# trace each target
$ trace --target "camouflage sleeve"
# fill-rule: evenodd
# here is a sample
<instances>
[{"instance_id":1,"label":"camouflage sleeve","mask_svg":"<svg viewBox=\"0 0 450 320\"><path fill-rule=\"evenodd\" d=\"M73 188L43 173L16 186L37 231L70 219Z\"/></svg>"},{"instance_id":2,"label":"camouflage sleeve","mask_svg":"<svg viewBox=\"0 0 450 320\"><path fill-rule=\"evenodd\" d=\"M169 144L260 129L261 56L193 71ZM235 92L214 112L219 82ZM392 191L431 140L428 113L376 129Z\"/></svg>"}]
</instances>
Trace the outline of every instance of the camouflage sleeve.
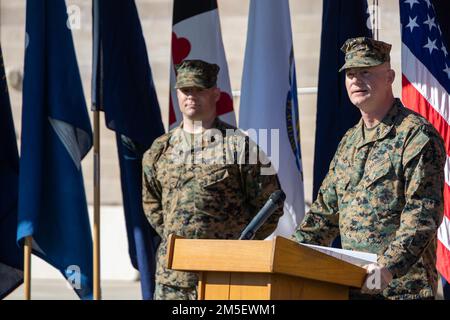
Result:
<instances>
[{"instance_id":1,"label":"camouflage sleeve","mask_svg":"<svg viewBox=\"0 0 450 320\"><path fill-rule=\"evenodd\" d=\"M300 243L316 244L317 245L329 246L334 239L339 235L339 224L338 199L335 186L335 167L338 160L340 151L345 142L346 138L349 134L348 131L341 141L333 158L330 164L329 170L321 185L316 199L311 206L310 210L306 213L302 223L298 226L291 239Z\"/></svg>"},{"instance_id":2,"label":"camouflage sleeve","mask_svg":"<svg viewBox=\"0 0 450 320\"><path fill-rule=\"evenodd\" d=\"M248 211L252 219L265 204L273 192L281 189L277 174L274 172L273 168L263 152L254 144L247 140L246 157L246 163L241 166L241 175ZM283 215L283 207L281 204L257 232L254 239L264 239L272 233L276 229L279 218ZM256 164L252 160L250 154L258 154Z\"/></svg>"},{"instance_id":3,"label":"camouflage sleeve","mask_svg":"<svg viewBox=\"0 0 450 320\"><path fill-rule=\"evenodd\" d=\"M300 243L316 244L317 245L329 246L339 233L339 228L338 221L339 219L337 201L337 197L333 182L334 174L334 168L330 165L330 169L320 188L316 199L309 210L305 215L304 219L293 234L292 239Z\"/></svg>"},{"instance_id":4,"label":"camouflage sleeve","mask_svg":"<svg viewBox=\"0 0 450 320\"><path fill-rule=\"evenodd\" d=\"M164 223L163 215L161 197L161 187L156 177L156 173L154 167L154 157L152 157L152 148L144 154L142 165L143 170L142 193L142 199L143 209L146 216L150 224L162 238L163 232L163 221Z\"/></svg>"},{"instance_id":5,"label":"camouflage sleeve","mask_svg":"<svg viewBox=\"0 0 450 320\"><path fill-rule=\"evenodd\" d=\"M400 225L393 240L383 255L379 257L378 263L386 266L395 277L400 277L406 274L412 265L416 263L426 248L435 236L443 215L443 199L445 151L441 138L435 134L427 135L421 130L412 140L405 149L403 156L403 160L405 184L405 205L401 215Z\"/></svg>"}]
</instances>

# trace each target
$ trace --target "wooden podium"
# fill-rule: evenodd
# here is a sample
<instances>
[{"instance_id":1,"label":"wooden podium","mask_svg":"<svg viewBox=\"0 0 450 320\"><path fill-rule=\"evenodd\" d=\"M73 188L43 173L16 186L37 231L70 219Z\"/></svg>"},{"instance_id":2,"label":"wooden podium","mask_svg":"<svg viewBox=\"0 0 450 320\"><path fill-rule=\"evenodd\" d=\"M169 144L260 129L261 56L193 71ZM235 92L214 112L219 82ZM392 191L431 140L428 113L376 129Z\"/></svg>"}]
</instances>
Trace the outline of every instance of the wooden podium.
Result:
<instances>
[{"instance_id":1,"label":"wooden podium","mask_svg":"<svg viewBox=\"0 0 450 320\"><path fill-rule=\"evenodd\" d=\"M172 234L168 240L168 254L167 267L173 270L195 272L199 272L198 295L198 300L300 300L305 299L309 300L322 299L344 300L348 299L349 287L361 288L366 275L366 270L362 268L325 254L282 237L275 237L273 241L253 240L219 240L185 239Z\"/></svg>"}]
</instances>

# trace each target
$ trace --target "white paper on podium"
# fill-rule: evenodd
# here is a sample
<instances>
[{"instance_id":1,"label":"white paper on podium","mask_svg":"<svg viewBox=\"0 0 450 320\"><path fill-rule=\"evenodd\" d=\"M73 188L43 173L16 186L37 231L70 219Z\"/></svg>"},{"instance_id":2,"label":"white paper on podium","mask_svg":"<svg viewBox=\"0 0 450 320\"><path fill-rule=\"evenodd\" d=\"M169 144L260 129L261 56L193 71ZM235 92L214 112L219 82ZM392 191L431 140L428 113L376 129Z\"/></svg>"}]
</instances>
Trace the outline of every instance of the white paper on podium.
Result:
<instances>
[{"instance_id":1,"label":"white paper on podium","mask_svg":"<svg viewBox=\"0 0 450 320\"><path fill-rule=\"evenodd\" d=\"M377 255L375 254L358 251L356 251L326 247L314 245L304 244L299 244L308 247L315 250L319 251L328 255L355 265L360 266L366 265L372 263L377 263Z\"/></svg>"}]
</instances>

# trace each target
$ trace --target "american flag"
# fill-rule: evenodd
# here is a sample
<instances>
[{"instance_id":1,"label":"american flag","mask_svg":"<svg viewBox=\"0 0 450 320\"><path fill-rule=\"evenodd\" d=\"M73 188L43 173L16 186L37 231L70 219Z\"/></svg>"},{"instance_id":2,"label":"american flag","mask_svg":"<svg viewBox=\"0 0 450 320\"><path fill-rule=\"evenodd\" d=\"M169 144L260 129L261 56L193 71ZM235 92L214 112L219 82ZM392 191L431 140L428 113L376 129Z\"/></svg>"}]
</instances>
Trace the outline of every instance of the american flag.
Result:
<instances>
[{"instance_id":1,"label":"american flag","mask_svg":"<svg viewBox=\"0 0 450 320\"><path fill-rule=\"evenodd\" d=\"M449 171L450 157L450 58L444 38L431 0L400 0L400 12L402 39L402 100L406 106L424 116L438 131L444 139L447 153L447 159L445 167L445 178L446 184L444 190L444 218L438 232L437 267L439 271L446 279L450 281L450 175Z\"/></svg>"}]
</instances>

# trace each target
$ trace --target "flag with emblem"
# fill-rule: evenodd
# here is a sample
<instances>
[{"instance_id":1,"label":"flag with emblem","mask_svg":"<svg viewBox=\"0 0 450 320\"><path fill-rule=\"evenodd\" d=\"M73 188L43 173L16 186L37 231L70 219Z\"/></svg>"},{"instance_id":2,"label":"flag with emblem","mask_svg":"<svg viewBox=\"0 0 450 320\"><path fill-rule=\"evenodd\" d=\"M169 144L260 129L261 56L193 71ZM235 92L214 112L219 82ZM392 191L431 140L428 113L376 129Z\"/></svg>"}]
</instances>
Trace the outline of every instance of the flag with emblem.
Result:
<instances>
[{"instance_id":1,"label":"flag with emblem","mask_svg":"<svg viewBox=\"0 0 450 320\"><path fill-rule=\"evenodd\" d=\"M289 0L251 0L250 6L241 93L239 127L244 130L255 129L261 139L257 141L260 146L269 157L274 167L277 171L281 186L286 195L284 206L284 214L280 219L274 234L290 237L304 215L304 201L303 176L300 143L299 112L298 108L296 76L290 17Z\"/></svg>"},{"instance_id":2,"label":"flag with emblem","mask_svg":"<svg viewBox=\"0 0 450 320\"><path fill-rule=\"evenodd\" d=\"M17 221L18 178L19 170L19 159L14 126L10 103L1 47L0 48L0 144L2 147L2 152L0 152L0 300L6 296L16 288L23 282L23 253L16 241Z\"/></svg>"},{"instance_id":3,"label":"flag with emblem","mask_svg":"<svg viewBox=\"0 0 450 320\"><path fill-rule=\"evenodd\" d=\"M448 51L448 46L443 35L441 22L438 18L431 0L420 1L416 0L400 0L400 11L402 42L401 46L402 58L402 100L404 105L424 116L438 131L444 139L447 156L445 168L444 207L444 217L438 231L437 267L439 271L446 279L450 281L450 175L449 171L450 155L450 57ZM447 20L449 15L447 10Z\"/></svg>"},{"instance_id":4,"label":"flag with emblem","mask_svg":"<svg viewBox=\"0 0 450 320\"><path fill-rule=\"evenodd\" d=\"M175 86L176 78L176 73L175 66L186 59L198 59L219 65L220 71L218 75L217 84L221 91L220 99L217 103L217 115L224 121L235 126L236 122L233 107L233 98L231 89L227 64L222 40L218 7L217 0L174 0L173 5L173 20L171 46L170 85L169 108L169 127L172 128L178 125L182 119L182 115L179 109Z\"/></svg>"},{"instance_id":5,"label":"flag with emblem","mask_svg":"<svg viewBox=\"0 0 450 320\"><path fill-rule=\"evenodd\" d=\"M91 299L93 282L92 241L81 162L92 147L92 132L84 95L71 32L67 25L68 18L65 0L52 0L40 1L28 0L26 4L26 41L24 68L21 147L19 171L18 222L17 239L21 244L26 237L32 237L32 247L33 253L57 269L64 275L80 298Z\"/></svg>"}]
</instances>

